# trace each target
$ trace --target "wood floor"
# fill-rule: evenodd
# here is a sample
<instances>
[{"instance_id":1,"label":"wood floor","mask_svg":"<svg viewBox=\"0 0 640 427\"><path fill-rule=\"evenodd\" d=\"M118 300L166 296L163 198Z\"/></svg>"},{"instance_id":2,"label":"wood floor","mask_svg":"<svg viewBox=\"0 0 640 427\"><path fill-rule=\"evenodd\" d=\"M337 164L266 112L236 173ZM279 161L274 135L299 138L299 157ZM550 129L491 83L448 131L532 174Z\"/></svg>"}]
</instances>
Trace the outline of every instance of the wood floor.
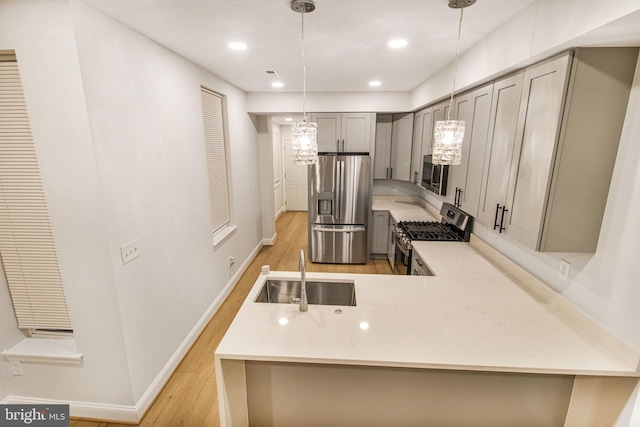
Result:
<instances>
[{"instance_id":1,"label":"wood floor","mask_svg":"<svg viewBox=\"0 0 640 427\"><path fill-rule=\"evenodd\" d=\"M214 352L260 272L262 265L270 265L272 271L296 271L298 267L299 250L304 249L307 253L307 212L285 212L277 219L276 228L278 237L275 245L263 247L259 253L178 367L141 422L140 426L184 426L188 427L203 426L219 426L219 419L214 361ZM387 260L372 260L365 265L349 265L315 264L307 261L307 271L382 274L392 274ZM109 427L126 426L126 424L107 423L72 419L69 427Z\"/></svg>"}]
</instances>

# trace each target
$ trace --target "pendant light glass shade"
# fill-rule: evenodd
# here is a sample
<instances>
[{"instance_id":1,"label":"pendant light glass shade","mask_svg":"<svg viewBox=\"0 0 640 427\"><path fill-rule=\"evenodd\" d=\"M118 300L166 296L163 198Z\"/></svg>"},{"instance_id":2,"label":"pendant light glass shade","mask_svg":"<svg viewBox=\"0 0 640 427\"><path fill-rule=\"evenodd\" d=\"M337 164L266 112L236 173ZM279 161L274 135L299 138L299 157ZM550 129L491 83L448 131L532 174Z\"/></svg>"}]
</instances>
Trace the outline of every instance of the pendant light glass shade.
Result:
<instances>
[{"instance_id":1,"label":"pendant light glass shade","mask_svg":"<svg viewBox=\"0 0 640 427\"><path fill-rule=\"evenodd\" d=\"M292 123L293 142L292 140L292 153L294 164L316 164L318 157L317 132L317 123L301 122Z\"/></svg>"},{"instance_id":2,"label":"pendant light glass shade","mask_svg":"<svg viewBox=\"0 0 640 427\"><path fill-rule=\"evenodd\" d=\"M436 121L434 136L433 157L432 159L434 164L447 165L460 165L462 157L462 145L465 129L465 121L448 120L444 121Z\"/></svg>"},{"instance_id":3,"label":"pendant light glass shade","mask_svg":"<svg viewBox=\"0 0 640 427\"><path fill-rule=\"evenodd\" d=\"M432 158L433 164L440 165L460 165L462 158L462 146L465 129L465 121L450 120L449 114L453 108L453 104L458 61L459 57L460 39L464 8L474 4L476 0L450 0L449 7L457 9L460 8L460 17L459 21L456 52L451 97L449 108L447 115L447 120L437 121L435 125L434 136L433 154Z\"/></svg>"},{"instance_id":4,"label":"pendant light glass shade","mask_svg":"<svg viewBox=\"0 0 640 427\"><path fill-rule=\"evenodd\" d=\"M303 77L303 111L304 121L292 123L292 134L293 138L292 145L292 155L294 164L305 164L309 165L317 163L318 156L317 133L317 123L307 122L306 106L306 67L304 57L305 50L304 27L304 14L312 12L316 9L313 0L292 0L290 6L292 10L301 14L301 42L302 48L301 53Z\"/></svg>"}]
</instances>

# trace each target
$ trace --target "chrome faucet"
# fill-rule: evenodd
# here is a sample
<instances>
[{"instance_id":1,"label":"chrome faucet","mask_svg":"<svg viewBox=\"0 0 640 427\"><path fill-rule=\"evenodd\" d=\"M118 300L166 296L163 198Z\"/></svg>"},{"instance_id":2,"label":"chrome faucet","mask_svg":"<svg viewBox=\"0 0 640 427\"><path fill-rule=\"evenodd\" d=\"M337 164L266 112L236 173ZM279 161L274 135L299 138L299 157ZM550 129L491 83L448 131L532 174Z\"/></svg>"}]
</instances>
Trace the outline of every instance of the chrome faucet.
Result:
<instances>
[{"instance_id":1,"label":"chrome faucet","mask_svg":"<svg viewBox=\"0 0 640 427\"><path fill-rule=\"evenodd\" d=\"M301 274L301 290L299 308L300 312L304 312L308 311L308 305L306 289L305 265L305 256L304 251L305 250L301 249L300 254L299 267Z\"/></svg>"}]
</instances>

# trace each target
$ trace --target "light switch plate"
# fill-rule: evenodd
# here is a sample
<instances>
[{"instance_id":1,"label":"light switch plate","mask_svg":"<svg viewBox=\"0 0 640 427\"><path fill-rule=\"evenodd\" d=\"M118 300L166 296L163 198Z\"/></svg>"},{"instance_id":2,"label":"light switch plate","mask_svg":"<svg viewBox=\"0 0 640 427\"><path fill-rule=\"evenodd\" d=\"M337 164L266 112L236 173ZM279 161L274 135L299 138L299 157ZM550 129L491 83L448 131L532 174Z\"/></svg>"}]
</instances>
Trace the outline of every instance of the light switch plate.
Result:
<instances>
[{"instance_id":1,"label":"light switch plate","mask_svg":"<svg viewBox=\"0 0 640 427\"><path fill-rule=\"evenodd\" d=\"M10 364L11 371L14 376L23 376L24 374L21 362L18 360L12 360L9 362Z\"/></svg>"},{"instance_id":2,"label":"light switch plate","mask_svg":"<svg viewBox=\"0 0 640 427\"><path fill-rule=\"evenodd\" d=\"M138 239L132 241L121 246L121 253L122 261L123 265L139 257L140 255L140 251Z\"/></svg>"},{"instance_id":3,"label":"light switch plate","mask_svg":"<svg viewBox=\"0 0 640 427\"><path fill-rule=\"evenodd\" d=\"M566 282L568 279L570 267L570 263L563 259L560 261L560 265L558 274L561 279Z\"/></svg>"}]
</instances>

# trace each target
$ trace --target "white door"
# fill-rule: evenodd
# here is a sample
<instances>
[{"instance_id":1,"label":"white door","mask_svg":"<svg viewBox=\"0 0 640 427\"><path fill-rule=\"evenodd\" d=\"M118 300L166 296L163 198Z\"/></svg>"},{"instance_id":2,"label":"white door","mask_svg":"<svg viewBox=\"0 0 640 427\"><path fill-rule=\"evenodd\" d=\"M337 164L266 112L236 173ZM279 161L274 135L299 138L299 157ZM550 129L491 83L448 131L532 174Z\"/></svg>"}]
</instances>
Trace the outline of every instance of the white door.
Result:
<instances>
[{"instance_id":1,"label":"white door","mask_svg":"<svg viewBox=\"0 0 640 427\"><path fill-rule=\"evenodd\" d=\"M292 143L292 138L284 138L285 162L285 205L287 211L307 211L308 207L307 202L308 193L307 186L308 166L294 163L292 159L291 147Z\"/></svg>"}]
</instances>

